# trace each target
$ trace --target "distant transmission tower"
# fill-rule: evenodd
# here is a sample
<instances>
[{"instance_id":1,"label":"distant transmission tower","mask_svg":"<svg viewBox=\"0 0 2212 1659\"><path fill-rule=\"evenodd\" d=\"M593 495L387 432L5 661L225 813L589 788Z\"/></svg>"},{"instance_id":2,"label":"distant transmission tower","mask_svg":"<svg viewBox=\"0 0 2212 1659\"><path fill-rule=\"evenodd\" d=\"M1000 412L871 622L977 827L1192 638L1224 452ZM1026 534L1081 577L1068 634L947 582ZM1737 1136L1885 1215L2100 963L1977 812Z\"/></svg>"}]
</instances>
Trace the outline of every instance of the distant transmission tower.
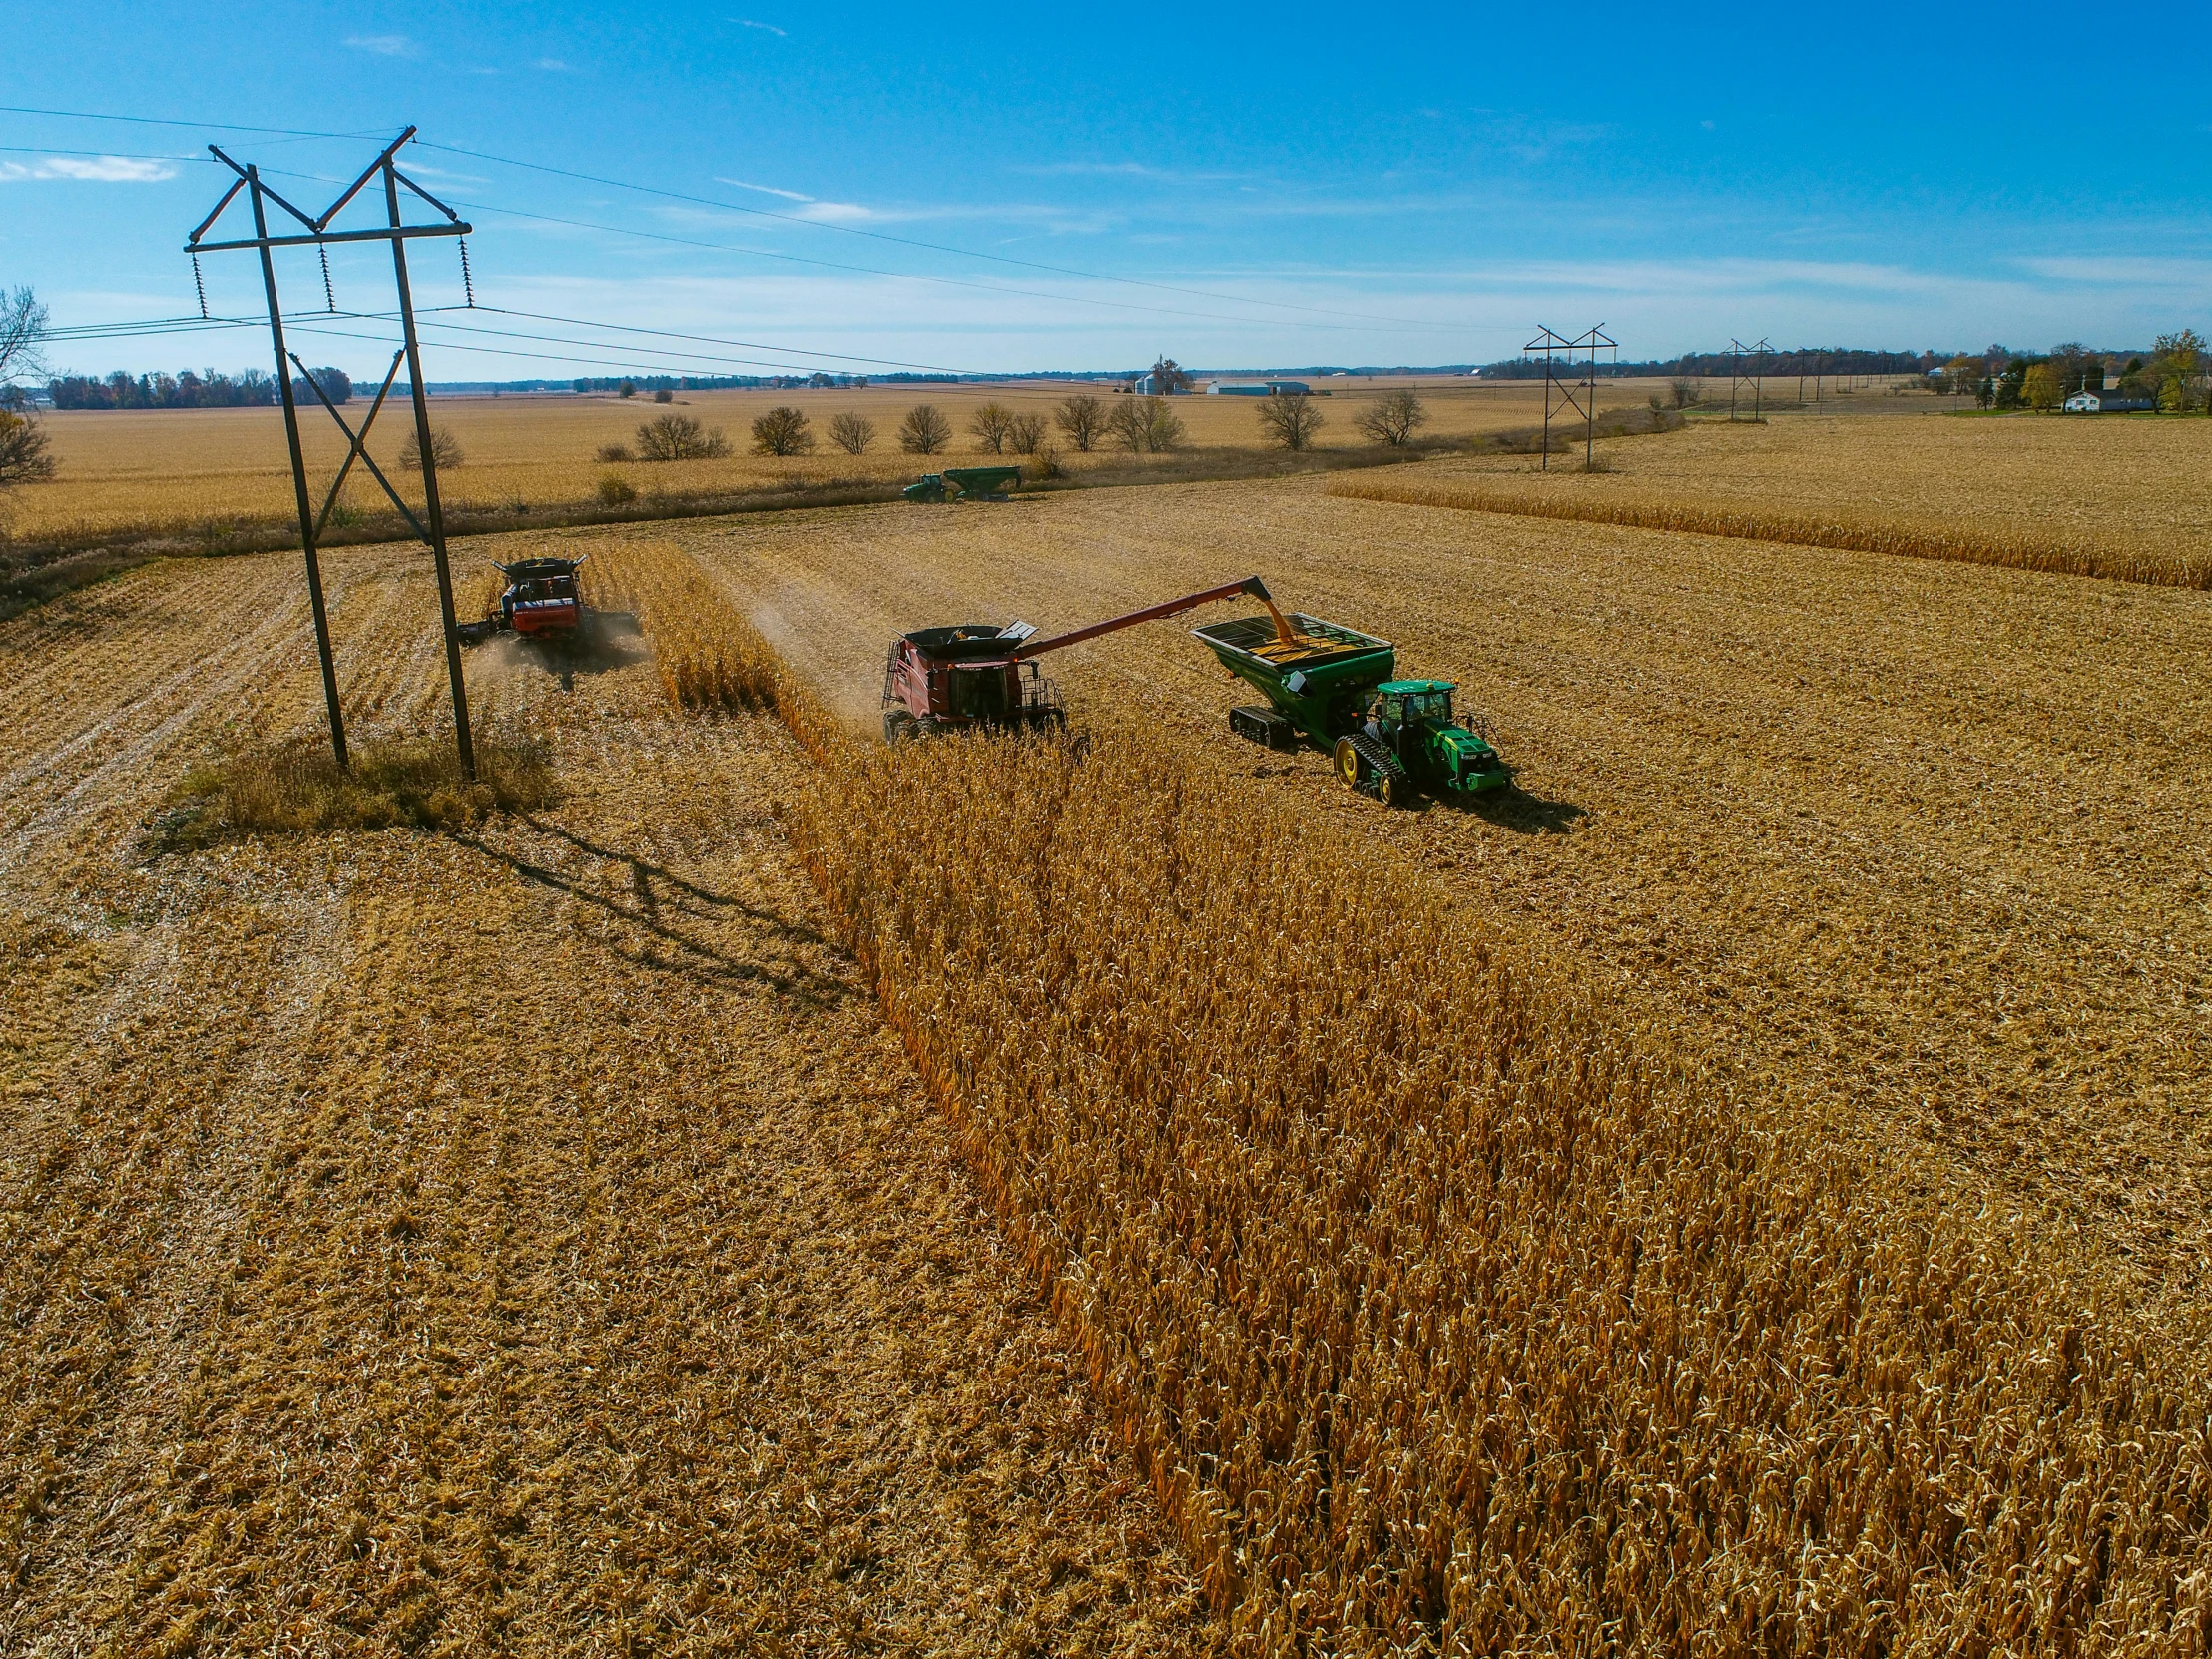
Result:
<instances>
[{"instance_id":1,"label":"distant transmission tower","mask_svg":"<svg viewBox=\"0 0 2212 1659\"><path fill-rule=\"evenodd\" d=\"M238 176L212 211L192 232L185 246L198 274L200 253L251 249L259 252L293 480L312 614L334 756L341 769L349 763L318 560L318 540L356 461L364 466L433 555L444 631L458 754L465 778L475 779L475 762L434 456L404 245L412 238L467 236L473 228L396 168L394 157L417 132L411 125L373 160L318 218L300 211L262 180L257 165L241 165L211 143L210 152ZM312 246L321 254L330 243L387 241L391 250L403 342L360 429L353 429L301 361L286 348L272 249ZM418 519L364 446L404 360L410 377L415 429L424 489L424 515ZM317 513L313 510L298 424L293 369L348 438L348 452ZM369 228L332 231L332 220L381 175L387 223ZM255 236L210 244L202 239L242 191L249 193ZM401 188L445 216L442 224L417 225L402 223ZM270 235L266 204L274 203L304 228L304 234ZM329 309L335 311L324 253L323 276ZM466 284L466 241L460 244Z\"/></svg>"},{"instance_id":2,"label":"distant transmission tower","mask_svg":"<svg viewBox=\"0 0 2212 1659\"><path fill-rule=\"evenodd\" d=\"M1751 346L1732 338L1730 418L1732 422L1741 418L1756 422L1762 419L1763 381L1766 360L1772 349L1770 343L1763 338ZM1749 386L1753 407L1749 416L1739 416L1739 400L1741 389ZM1748 369L1745 361L1747 357L1751 360Z\"/></svg>"},{"instance_id":3,"label":"distant transmission tower","mask_svg":"<svg viewBox=\"0 0 2212 1659\"><path fill-rule=\"evenodd\" d=\"M1544 325L1538 338L1524 346L1524 353L1541 353L1544 359L1545 405L1540 470L1548 470L1549 436L1555 413L1571 409L1585 420L1586 471L1594 453L1594 417L1598 351L1614 351L1613 363L1617 370L1617 342L1603 333L1601 324L1570 340ZM1587 353L1580 376L1575 373L1576 353Z\"/></svg>"}]
</instances>

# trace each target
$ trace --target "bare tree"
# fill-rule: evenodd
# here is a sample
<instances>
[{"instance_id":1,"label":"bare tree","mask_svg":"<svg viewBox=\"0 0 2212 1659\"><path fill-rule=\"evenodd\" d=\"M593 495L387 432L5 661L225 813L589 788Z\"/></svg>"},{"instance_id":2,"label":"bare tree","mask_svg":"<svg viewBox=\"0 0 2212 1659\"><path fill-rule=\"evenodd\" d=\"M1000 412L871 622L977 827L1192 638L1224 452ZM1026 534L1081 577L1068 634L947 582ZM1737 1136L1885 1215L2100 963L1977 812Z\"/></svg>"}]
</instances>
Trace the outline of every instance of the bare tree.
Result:
<instances>
[{"instance_id":1,"label":"bare tree","mask_svg":"<svg viewBox=\"0 0 2212 1659\"><path fill-rule=\"evenodd\" d=\"M942 452L950 442L952 431L949 419L934 406L927 403L913 406L901 422L898 432L900 448L907 453L933 455Z\"/></svg>"},{"instance_id":2,"label":"bare tree","mask_svg":"<svg viewBox=\"0 0 2212 1659\"><path fill-rule=\"evenodd\" d=\"M1315 437L1323 424L1323 414L1306 392L1276 392L1259 401L1258 417L1263 433L1273 442L1291 451L1304 451L1311 448Z\"/></svg>"},{"instance_id":3,"label":"bare tree","mask_svg":"<svg viewBox=\"0 0 2212 1659\"><path fill-rule=\"evenodd\" d=\"M0 289L0 388L7 388L17 376L43 374L48 370L41 348L47 332L48 312L36 299L33 290L26 286L8 292Z\"/></svg>"},{"instance_id":4,"label":"bare tree","mask_svg":"<svg viewBox=\"0 0 2212 1659\"><path fill-rule=\"evenodd\" d=\"M831 441L848 454L859 455L869 447L875 435L875 429L871 421L854 412L846 411L833 416L828 424L828 431Z\"/></svg>"},{"instance_id":5,"label":"bare tree","mask_svg":"<svg viewBox=\"0 0 2212 1659\"><path fill-rule=\"evenodd\" d=\"M1065 398L1058 406L1055 416L1056 424L1078 451L1088 452L1106 432L1106 417L1104 405L1098 397L1088 394L1076 394Z\"/></svg>"},{"instance_id":6,"label":"bare tree","mask_svg":"<svg viewBox=\"0 0 2212 1659\"><path fill-rule=\"evenodd\" d=\"M730 445L720 428L707 429L694 417L669 414L641 423L636 435L638 457L648 461L672 461L726 457L731 453Z\"/></svg>"},{"instance_id":7,"label":"bare tree","mask_svg":"<svg viewBox=\"0 0 2212 1659\"><path fill-rule=\"evenodd\" d=\"M56 464L48 451L48 437L29 416L0 409L0 489L53 476Z\"/></svg>"},{"instance_id":8,"label":"bare tree","mask_svg":"<svg viewBox=\"0 0 2212 1659\"><path fill-rule=\"evenodd\" d=\"M1043 444L1046 433L1046 422L1044 416L1034 413L1014 415L1009 422L1006 437L1006 444L1014 453L1026 456L1035 455Z\"/></svg>"},{"instance_id":9,"label":"bare tree","mask_svg":"<svg viewBox=\"0 0 2212 1659\"><path fill-rule=\"evenodd\" d=\"M653 401L657 404L666 405L673 402L673 391L668 388L659 388L653 394Z\"/></svg>"},{"instance_id":10,"label":"bare tree","mask_svg":"<svg viewBox=\"0 0 2212 1659\"><path fill-rule=\"evenodd\" d=\"M437 470L445 470L462 466L465 456L461 444L449 429L433 425L431 429L431 454ZM420 469L421 457L418 434L411 426L407 432L398 455L399 465L409 469Z\"/></svg>"},{"instance_id":11,"label":"bare tree","mask_svg":"<svg viewBox=\"0 0 2212 1659\"><path fill-rule=\"evenodd\" d=\"M1691 377L1675 377L1669 383L1671 406L1676 409L1685 409L1698 403L1702 396L1701 382Z\"/></svg>"},{"instance_id":12,"label":"bare tree","mask_svg":"<svg viewBox=\"0 0 2212 1659\"><path fill-rule=\"evenodd\" d=\"M993 400L983 405L974 412L969 424L969 430L983 448L992 453L1003 453L1009 436L1014 417L1010 410Z\"/></svg>"},{"instance_id":13,"label":"bare tree","mask_svg":"<svg viewBox=\"0 0 2212 1659\"><path fill-rule=\"evenodd\" d=\"M1392 447L1402 447L1409 443L1415 429L1426 423L1427 416L1423 402L1411 388L1401 388L1386 395L1363 409L1355 420L1356 429L1376 443Z\"/></svg>"},{"instance_id":14,"label":"bare tree","mask_svg":"<svg viewBox=\"0 0 2212 1659\"><path fill-rule=\"evenodd\" d=\"M596 457L599 461L616 463L632 461L637 457L629 445L618 442L610 442L599 446L596 452Z\"/></svg>"},{"instance_id":15,"label":"bare tree","mask_svg":"<svg viewBox=\"0 0 2212 1659\"><path fill-rule=\"evenodd\" d=\"M753 448L756 455L791 456L812 452L816 443L809 416L796 406L780 405L769 410L752 423Z\"/></svg>"},{"instance_id":16,"label":"bare tree","mask_svg":"<svg viewBox=\"0 0 2212 1659\"><path fill-rule=\"evenodd\" d=\"M1106 424L1107 433L1124 448L1134 452L1170 451L1181 447L1185 437L1185 423L1172 411L1165 397L1135 395L1117 402Z\"/></svg>"}]
</instances>

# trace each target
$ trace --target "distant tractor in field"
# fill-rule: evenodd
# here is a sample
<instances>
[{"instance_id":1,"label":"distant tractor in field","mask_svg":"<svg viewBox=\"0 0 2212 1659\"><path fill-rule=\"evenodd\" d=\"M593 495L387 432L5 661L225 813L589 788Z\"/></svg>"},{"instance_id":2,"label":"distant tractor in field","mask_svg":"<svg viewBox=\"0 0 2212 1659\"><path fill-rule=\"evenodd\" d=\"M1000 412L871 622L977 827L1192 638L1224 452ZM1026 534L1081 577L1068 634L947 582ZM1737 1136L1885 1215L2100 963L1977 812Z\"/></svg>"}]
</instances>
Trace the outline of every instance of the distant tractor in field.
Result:
<instances>
[{"instance_id":1,"label":"distant tractor in field","mask_svg":"<svg viewBox=\"0 0 2212 1659\"><path fill-rule=\"evenodd\" d=\"M955 468L925 475L900 492L907 501L937 503L962 500L1002 499L1006 490L1018 486L1021 474L1020 465Z\"/></svg>"}]
</instances>

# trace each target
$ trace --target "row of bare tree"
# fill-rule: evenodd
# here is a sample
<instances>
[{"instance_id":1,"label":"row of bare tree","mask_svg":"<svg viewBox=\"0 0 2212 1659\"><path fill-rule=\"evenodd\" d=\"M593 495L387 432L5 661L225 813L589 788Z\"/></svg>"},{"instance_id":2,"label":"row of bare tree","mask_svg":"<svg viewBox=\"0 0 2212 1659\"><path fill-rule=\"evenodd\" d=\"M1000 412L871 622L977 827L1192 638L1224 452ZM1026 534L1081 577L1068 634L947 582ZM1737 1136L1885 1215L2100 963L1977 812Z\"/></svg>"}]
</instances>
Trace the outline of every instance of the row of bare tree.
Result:
<instances>
[{"instance_id":1,"label":"row of bare tree","mask_svg":"<svg viewBox=\"0 0 2212 1659\"><path fill-rule=\"evenodd\" d=\"M995 454L1033 455L1045 450L1049 429L1055 426L1075 450L1088 452L1108 443L1132 452L1166 452L1185 446L1188 428L1165 396L1131 395L1109 401L1087 393L1063 398L1048 420L1042 413L1017 411L993 400L973 411L966 428L982 450ZM1374 443L1402 448L1428 419L1422 400L1411 389L1400 389L1368 404L1353 419L1354 428ZM1263 434L1272 442L1294 451L1310 449L1324 422L1321 409L1308 393L1274 394L1260 401L1257 414ZM780 405L753 421L754 452L787 457L812 452L816 443L810 417L800 408ZM953 422L936 406L924 403L910 409L895 430L896 442L905 453L935 456L950 447ZM878 435L874 422L855 411L835 414L826 426L830 441L849 455L865 453Z\"/></svg>"}]
</instances>

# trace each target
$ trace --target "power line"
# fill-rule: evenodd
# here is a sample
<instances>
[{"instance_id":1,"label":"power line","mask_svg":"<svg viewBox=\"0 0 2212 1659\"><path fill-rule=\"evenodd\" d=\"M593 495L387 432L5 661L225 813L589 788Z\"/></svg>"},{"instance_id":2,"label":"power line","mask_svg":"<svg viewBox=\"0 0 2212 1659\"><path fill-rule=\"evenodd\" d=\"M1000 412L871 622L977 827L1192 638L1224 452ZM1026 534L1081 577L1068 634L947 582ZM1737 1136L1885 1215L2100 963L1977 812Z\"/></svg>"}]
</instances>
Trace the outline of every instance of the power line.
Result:
<instances>
[{"instance_id":1,"label":"power line","mask_svg":"<svg viewBox=\"0 0 2212 1659\"><path fill-rule=\"evenodd\" d=\"M765 209L502 156L448 144L421 141L421 147L672 200L950 255L1072 276L1228 302L1408 327L1463 332L1462 326L1295 304L1110 275L998 255Z\"/></svg>"},{"instance_id":2,"label":"power line","mask_svg":"<svg viewBox=\"0 0 2212 1659\"><path fill-rule=\"evenodd\" d=\"M181 128L191 130L213 130L275 135L299 138L355 140L380 135L367 133L341 133L199 121L183 121L35 107L0 106L0 113L36 115Z\"/></svg>"},{"instance_id":3,"label":"power line","mask_svg":"<svg viewBox=\"0 0 2212 1659\"><path fill-rule=\"evenodd\" d=\"M937 285L951 286L1002 296L1034 297L1053 303L1074 303L1156 315L1221 322L1240 327L1272 326L1317 329L1337 333L1348 331L1390 332L1395 330L1355 325L1274 321L1270 319L1203 313L1103 299L1084 295L1060 294L937 276L894 271L749 247L542 214L453 197L454 205L471 211L694 248ZM326 183L338 182L324 176L269 167L264 174Z\"/></svg>"},{"instance_id":4,"label":"power line","mask_svg":"<svg viewBox=\"0 0 2212 1659\"><path fill-rule=\"evenodd\" d=\"M502 307L481 306L426 309L417 313L425 327L537 343L578 345L597 350L620 351L621 343L565 336L488 328L437 319L455 313L491 314L593 329L883 367L974 377L979 370L829 352L600 322L596 320L517 311ZM47 339L64 343L206 333L262 325L254 319L186 317L58 327L47 330ZM822 372L817 364L679 351L664 351L659 354L710 363L729 363L807 373ZM353 321L390 321L396 313L338 312L334 319Z\"/></svg>"},{"instance_id":5,"label":"power line","mask_svg":"<svg viewBox=\"0 0 2212 1659\"><path fill-rule=\"evenodd\" d=\"M464 148L421 141L422 146L478 159L818 229L829 229L926 250L1072 276L1080 278L1195 295L1227 302L1373 321L1386 325L1352 330L1378 332L1414 328L1452 332L1505 332L1494 326L1445 324L1311 307L1082 271L837 225L519 160ZM488 204L463 202L461 206L527 220L823 268L972 289L985 292L1251 326L1262 319L1129 304L1087 296L1056 294L867 267L501 208ZM276 134L295 138L352 139L370 135L170 120L34 107L0 106L0 113L33 114L151 125ZM1302 327L1330 327L1321 323L1291 324Z\"/></svg>"},{"instance_id":6,"label":"power line","mask_svg":"<svg viewBox=\"0 0 2212 1659\"><path fill-rule=\"evenodd\" d=\"M1284 322L1135 304L1081 295L1052 293L949 277L883 270L809 257L533 213L454 198L456 205L479 212L678 245L919 282L958 287L1001 296L1035 297L1054 303L1077 303L1119 310L1220 322L1243 327L1267 326L1322 329L1333 332L1390 332L1394 330L1360 325Z\"/></svg>"}]
</instances>

